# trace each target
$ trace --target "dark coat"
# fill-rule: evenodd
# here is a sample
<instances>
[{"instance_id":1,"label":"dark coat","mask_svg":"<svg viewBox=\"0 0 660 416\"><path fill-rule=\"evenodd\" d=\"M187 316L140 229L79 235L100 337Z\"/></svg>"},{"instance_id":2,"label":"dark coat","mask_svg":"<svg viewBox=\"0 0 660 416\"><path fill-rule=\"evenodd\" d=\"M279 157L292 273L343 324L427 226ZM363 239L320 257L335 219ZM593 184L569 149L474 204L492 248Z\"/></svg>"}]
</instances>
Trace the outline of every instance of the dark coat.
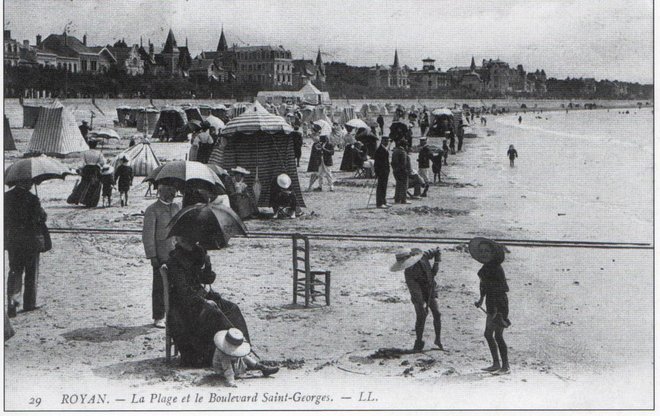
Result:
<instances>
[{"instance_id":1,"label":"dark coat","mask_svg":"<svg viewBox=\"0 0 660 416\"><path fill-rule=\"evenodd\" d=\"M417 161L418 161L418 166L420 169L423 168L429 168L431 159L433 156L432 152L428 145L425 145L420 149Z\"/></svg>"},{"instance_id":2,"label":"dark coat","mask_svg":"<svg viewBox=\"0 0 660 416\"><path fill-rule=\"evenodd\" d=\"M303 139L302 134L298 131L294 130L290 135L293 141L294 153L295 158L300 158L303 144Z\"/></svg>"},{"instance_id":3,"label":"dark coat","mask_svg":"<svg viewBox=\"0 0 660 416\"><path fill-rule=\"evenodd\" d=\"M394 149L392 153L391 164L392 170L395 178L405 178L408 176L408 172L406 166L408 158L405 150L401 147L397 146Z\"/></svg>"},{"instance_id":4,"label":"dark coat","mask_svg":"<svg viewBox=\"0 0 660 416\"><path fill-rule=\"evenodd\" d=\"M383 177L388 178L390 171L390 160L389 162L390 152L385 147L379 146L375 153L374 158L374 169L376 177Z\"/></svg>"},{"instance_id":5,"label":"dark coat","mask_svg":"<svg viewBox=\"0 0 660 416\"><path fill-rule=\"evenodd\" d=\"M350 172L355 170L354 159L354 147L351 143L345 146L342 158L340 165L340 170Z\"/></svg>"},{"instance_id":6,"label":"dark coat","mask_svg":"<svg viewBox=\"0 0 660 416\"><path fill-rule=\"evenodd\" d=\"M367 155L373 159L376 150L378 145L378 138L374 135L370 133L366 133L355 138L364 144L366 148Z\"/></svg>"},{"instance_id":7,"label":"dark coat","mask_svg":"<svg viewBox=\"0 0 660 416\"><path fill-rule=\"evenodd\" d=\"M319 167L322 159L325 166L333 166L333 161L332 157L334 153L334 146L326 140L327 141L320 141L314 144L311 151L310 157L310 161L308 167L308 172L317 172Z\"/></svg>"},{"instance_id":8,"label":"dark coat","mask_svg":"<svg viewBox=\"0 0 660 416\"><path fill-rule=\"evenodd\" d=\"M37 235L41 234L41 226L46 220L47 216L40 204L39 198L27 190L19 187L15 187L4 194L4 239L5 249L10 250L21 250L34 252L36 247Z\"/></svg>"},{"instance_id":9,"label":"dark coat","mask_svg":"<svg viewBox=\"0 0 660 416\"><path fill-rule=\"evenodd\" d=\"M170 253L167 263L170 300L170 310L167 318L175 344L181 353L183 365L210 366L214 350L213 337L217 331L234 327L241 329L247 341L249 335L246 323L238 306L224 299L217 293L212 290L206 290L204 285L213 283L217 279L204 249L198 246L194 247L193 251L188 251L177 246ZM208 300L215 302L218 308L209 306Z\"/></svg>"},{"instance_id":10,"label":"dark coat","mask_svg":"<svg viewBox=\"0 0 660 416\"><path fill-rule=\"evenodd\" d=\"M485 296L486 309L489 314L498 312L502 313L504 318L508 318L508 298L506 294L509 290L504 271L499 262L495 261L484 264L478 273L480 280L480 292L481 296Z\"/></svg>"},{"instance_id":11,"label":"dark coat","mask_svg":"<svg viewBox=\"0 0 660 416\"><path fill-rule=\"evenodd\" d=\"M119 192L128 192L132 186L133 176L133 171L131 167L127 165L120 165L117 169L115 173L115 180L118 184L118 188Z\"/></svg>"}]
</instances>

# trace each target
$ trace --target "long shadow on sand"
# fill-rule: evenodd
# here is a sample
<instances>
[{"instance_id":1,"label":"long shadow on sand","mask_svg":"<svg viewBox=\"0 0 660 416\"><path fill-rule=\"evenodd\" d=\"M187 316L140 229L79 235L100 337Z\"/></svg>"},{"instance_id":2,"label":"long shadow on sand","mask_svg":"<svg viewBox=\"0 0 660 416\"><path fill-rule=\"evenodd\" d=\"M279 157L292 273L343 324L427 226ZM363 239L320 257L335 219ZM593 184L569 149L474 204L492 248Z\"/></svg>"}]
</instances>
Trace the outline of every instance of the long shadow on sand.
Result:
<instances>
[{"instance_id":1,"label":"long shadow on sand","mask_svg":"<svg viewBox=\"0 0 660 416\"><path fill-rule=\"evenodd\" d=\"M146 325L130 327L116 325L118 326L108 326L77 329L63 334L62 335L66 340L71 341L103 342L122 341L132 340L137 337L145 335L151 332L155 332L159 331L152 326L154 325Z\"/></svg>"}]
</instances>

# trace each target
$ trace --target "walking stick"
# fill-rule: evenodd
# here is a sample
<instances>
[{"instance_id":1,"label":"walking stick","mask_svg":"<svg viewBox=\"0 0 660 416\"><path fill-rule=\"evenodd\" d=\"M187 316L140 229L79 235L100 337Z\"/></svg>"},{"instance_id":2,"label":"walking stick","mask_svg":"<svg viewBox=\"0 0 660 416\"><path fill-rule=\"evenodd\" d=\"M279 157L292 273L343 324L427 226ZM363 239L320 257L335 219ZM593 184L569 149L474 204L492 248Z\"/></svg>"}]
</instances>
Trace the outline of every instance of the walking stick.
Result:
<instances>
[{"instance_id":1,"label":"walking stick","mask_svg":"<svg viewBox=\"0 0 660 416\"><path fill-rule=\"evenodd\" d=\"M366 208L370 207L369 206L371 197L372 197L373 191L375 188L378 180L377 177L374 181L370 191L369 197Z\"/></svg>"}]
</instances>

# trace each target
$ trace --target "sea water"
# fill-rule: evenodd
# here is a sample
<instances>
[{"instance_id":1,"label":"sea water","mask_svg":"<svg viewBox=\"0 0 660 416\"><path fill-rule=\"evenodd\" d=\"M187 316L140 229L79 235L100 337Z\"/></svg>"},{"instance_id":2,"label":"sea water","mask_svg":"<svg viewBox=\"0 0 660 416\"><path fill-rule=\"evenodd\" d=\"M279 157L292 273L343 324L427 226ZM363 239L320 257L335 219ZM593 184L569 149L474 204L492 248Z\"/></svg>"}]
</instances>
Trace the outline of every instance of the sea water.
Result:
<instances>
[{"instance_id":1,"label":"sea water","mask_svg":"<svg viewBox=\"0 0 660 416\"><path fill-rule=\"evenodd\" d=\"M489 125L496 133L489 138L498 152L496 172L488 182L492 186L494 181L506 181L508 197L524 200L510 204L527 224L547 237L652 243L653 208L653 111L649 107L644 109L563 111L513 114L492 119ZM510 144L514 144L519 154L515 167L510 169L506 153ZM520 115L523 122L517 122Z\"/></svg>"}]
</instances>

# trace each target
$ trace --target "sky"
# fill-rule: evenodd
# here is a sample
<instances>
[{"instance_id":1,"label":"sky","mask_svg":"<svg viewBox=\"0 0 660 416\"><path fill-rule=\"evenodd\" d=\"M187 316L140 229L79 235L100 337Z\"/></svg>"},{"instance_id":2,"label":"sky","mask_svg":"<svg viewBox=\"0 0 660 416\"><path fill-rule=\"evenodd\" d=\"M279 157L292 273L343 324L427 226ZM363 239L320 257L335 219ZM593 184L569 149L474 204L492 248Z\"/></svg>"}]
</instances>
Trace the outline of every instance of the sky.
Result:
<instances>
[{"instance_id":1,"label":"sky","mask_svg":"<svg viewBox=\"0 0 660 416\"><path fill-rule=\"evenodd\" d=\"M431 57L442 70L455 66L468 66L473 55L478 65L484 59L501 59L513 66L521 63L526 70L544 69L549 78L584 77L646 83L653 82L653 0L396 0L66 0L4 0L4 28L12 31L12 37L19 40L28 39L33 45L37 34L61 33L68 24L70 34L80 38L87 33L88 45L105 45L123 37L130 44L151 39L157 49L164 44L168 30L172 28L178 44L185 45L186 37L193 57L203 50L215 50L223 27L229 45L281 45L292 51L294 59L313 59L319 47L326 62L337 61L359 66L391 65L397 48L401 65L420 68L422 58Z\"/></svg>"}]
</instances>

